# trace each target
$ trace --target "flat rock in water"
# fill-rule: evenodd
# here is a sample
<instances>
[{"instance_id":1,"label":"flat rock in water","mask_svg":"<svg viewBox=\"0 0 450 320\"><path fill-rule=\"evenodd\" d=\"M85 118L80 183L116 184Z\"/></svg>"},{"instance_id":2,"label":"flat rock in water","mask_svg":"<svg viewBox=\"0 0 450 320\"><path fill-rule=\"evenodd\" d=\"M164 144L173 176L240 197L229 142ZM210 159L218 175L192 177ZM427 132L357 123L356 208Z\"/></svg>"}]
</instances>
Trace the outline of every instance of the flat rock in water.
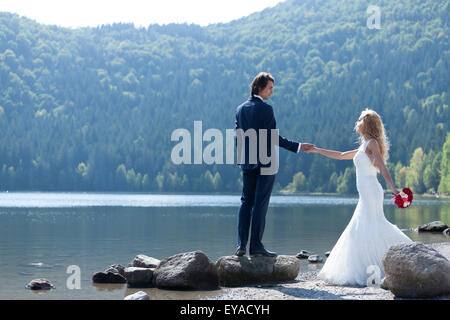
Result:
<instances>
[{"instance_id":1,"label":"flat rock in water","mask_svg":"<svg viewBox=\"0 0 450 320\"><path fill-rule=\"evenodd\" d=\"M35 279L29 282L26 287L27 288L31 290L49 290L53 288L54 288L54 286L50 281L50 280L43 278L38 278L40 279Z\"/></svg>"},{"instance_id":2,"label":"flat rock in water","mask_svg":"<svg viewBox=\"0 0 450 320\"><path fill-rule=\"evenodd\" d=\"M449 228L444 222L440 221L435 221L419 226L418 229L419 232L442 232L446 229Z\"/></svg>"},{"instance_id":3,"label":"flat rock in water","mask_svg":"<svg viewBox=\"0 0 450 320\"><path fill-rule=\"evenodd\" d=\"M385 278L383 282L383 286L388 288L395 296L405 298L427 298L436 297L441 295L450 294L450 262L446 258L433 248L419 243L403 243L397 245L391 246L382 259L383 266L385 273Z\"/></svg>"},{"instance_id":4,"label":"flat rock in water","mask_svg":"<svg viewBox=\"0 0 450 320\"><path fill-rule=\"evenodd\" d=\"M325 257L329 257L329 256L331 252L332 251L328 251L324 253Z\"/></svg>"},{"instance_id":5,"label":"flat rock in water","mask_svg":"<svg viewBox=\"0 0 450 320\"><path fill-rule=\"evenodd\" d=\"M279 255L275 257L256 256L252 257L243 256L239 257L235 256L226 256L219 258L216 264L218 272L220 285L225 286L239 286L249 284L258 284L294 280L297 276L300 269L300 260L295 256Z\"/></svg>"},{"instance_id":6,"label":"flat rock in water","mask_svg":"<svg viewBox=\"0 0 450 320\"><path fill-rule=\"evenodd\" d=\"M158 267L154 271L153 278L153 282L156 287L166 289L199 290L218 289L218 278L217 269L214 263L201 251L194 251L192 252L180 253L162 260Z\"/></svg>"}]
</instances>

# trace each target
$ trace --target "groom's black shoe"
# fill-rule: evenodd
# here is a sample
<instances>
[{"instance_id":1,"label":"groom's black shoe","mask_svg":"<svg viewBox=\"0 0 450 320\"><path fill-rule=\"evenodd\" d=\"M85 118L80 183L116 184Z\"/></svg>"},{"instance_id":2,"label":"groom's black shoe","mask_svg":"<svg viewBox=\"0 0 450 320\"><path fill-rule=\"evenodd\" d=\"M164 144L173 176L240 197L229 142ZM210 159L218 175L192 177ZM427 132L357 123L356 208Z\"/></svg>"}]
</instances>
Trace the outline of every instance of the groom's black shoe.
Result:
<instances>
[{"instance_id":1,"label":"groom's black shoe","mask_svg":"<svg viewBox=\"0 0 450 320\"><path fill-rule=\"evenodd\" d=\"M276 257L277 255L277 253L269 251L265 249L264 250L258 251L254 251L250 252L250 256L259 256L272 257Z\"/></svg>"},{"instance_id":2,"label":"groom's black shoe","mask_svg":"<svg viewBox=\"0 0 450 320\"><path fill-rule=\"evenodd\" d=\"M239 257L245 255L246 251L244 247L244 249L242 248L238 248L235 253L235 255Z\"/></svg>"}]
</instances>

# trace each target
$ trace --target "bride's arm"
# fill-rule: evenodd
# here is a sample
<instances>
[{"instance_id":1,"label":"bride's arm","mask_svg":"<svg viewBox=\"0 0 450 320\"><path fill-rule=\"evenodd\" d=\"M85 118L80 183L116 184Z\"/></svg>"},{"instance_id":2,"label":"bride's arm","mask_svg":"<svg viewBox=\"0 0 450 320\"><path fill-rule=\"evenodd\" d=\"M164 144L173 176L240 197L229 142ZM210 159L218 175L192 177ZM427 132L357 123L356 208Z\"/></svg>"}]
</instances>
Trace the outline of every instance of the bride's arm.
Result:
<instances>
[{"instance_id":1,"label":"bride's arm","mask_svg":"<svg viewBox=\"0 0 450 320\"><path fill-rule=\"evenodd\" d=\"M371 151L372 153L374 166L378 168L383 177L390 187L390 188L395 195L399 193L400 192L396 189L390 174L384 162L382 155L381 155L379 146L377 141L376 140L372 140L367 144L367 149Z\"/></svg>"},{"instance_id":2,"label":"bride's arm","mask_svg":"<svg viewBox=\"0 0 450 320\"><path fill-rule=\"evenodd\" d=\"M341 151L329 150L315 147L306 152L309 153L318 153L330 158L341 160L349 160L353 159L358 150L358 149L342 152Z\"/></svg>"}]
</instances>

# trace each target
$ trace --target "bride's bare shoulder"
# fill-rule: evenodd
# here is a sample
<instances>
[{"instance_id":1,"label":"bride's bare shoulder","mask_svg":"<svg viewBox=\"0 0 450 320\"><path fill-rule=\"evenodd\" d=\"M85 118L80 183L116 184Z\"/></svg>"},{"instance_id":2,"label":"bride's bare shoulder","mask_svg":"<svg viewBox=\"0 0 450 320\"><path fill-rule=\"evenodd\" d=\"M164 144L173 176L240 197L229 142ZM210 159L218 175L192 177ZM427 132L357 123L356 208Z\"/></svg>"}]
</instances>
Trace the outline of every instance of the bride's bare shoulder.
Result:
<instances>
[{"instance_id":1,"label":"bride's bare shoulder","mask_svg":"<svg viewBox=\"0 0 450 320\"><path fill-rule=\"evenodd\" d=\"M367 141L366 149L366 153L373 154L371 153L376 152L380 153L380 147L378 141L375 139L371 139Z\"/></svg>"}]
</instances>

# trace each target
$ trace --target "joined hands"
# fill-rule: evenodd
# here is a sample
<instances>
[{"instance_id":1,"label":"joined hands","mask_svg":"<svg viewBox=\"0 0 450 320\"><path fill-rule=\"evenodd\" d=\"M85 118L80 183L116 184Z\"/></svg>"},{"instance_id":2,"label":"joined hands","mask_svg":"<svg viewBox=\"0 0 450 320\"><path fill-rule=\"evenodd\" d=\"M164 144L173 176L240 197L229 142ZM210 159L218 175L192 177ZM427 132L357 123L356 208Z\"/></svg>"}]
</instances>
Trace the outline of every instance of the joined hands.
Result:
<instances>
[{"instance_id":1,"label":"joined hands","mask_svg":"<svg viewBox=\"0 0 450 320\"><path fill-rule=\"evenodd\" d=\"M306 143L302 143L301 146L301 150L307 153L310 153L312 149L315 149L315 145L314 144Z\"/></svg>"},{"instance_id":2,"label":"joined hands","mask_svg":"<svg viewBox=\"0 0 450 320\"><path fill-rule=\"evenodd\" d=\"M306 150L303 150L303 143L302 145L302 149L305 153L309 154L310 153L319 153L319 148L318 148L313 144L307 144L307 146Z\"/></svg>"}]
</instances>

